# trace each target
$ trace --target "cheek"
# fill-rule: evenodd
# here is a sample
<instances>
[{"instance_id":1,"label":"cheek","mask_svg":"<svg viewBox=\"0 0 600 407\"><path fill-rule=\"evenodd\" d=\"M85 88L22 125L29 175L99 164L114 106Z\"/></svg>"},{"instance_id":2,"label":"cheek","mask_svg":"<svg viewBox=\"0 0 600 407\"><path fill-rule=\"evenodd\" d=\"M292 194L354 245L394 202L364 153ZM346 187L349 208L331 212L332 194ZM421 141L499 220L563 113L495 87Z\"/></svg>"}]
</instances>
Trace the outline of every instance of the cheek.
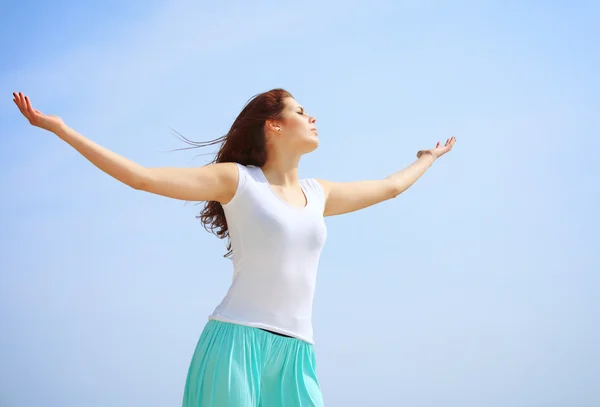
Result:
<instances>
[{"instance_id":1,"label":"cheek","mask_svg":"<svg viewBox=\"0 0 600 407\"><path fill-rule=\"evenodd\" d=\"M299 116L296 118L290 119L287 126L291 134L298 136L298 135L303 136L308 130L306 121L303 117Z\"/></svg>"}]
</instances>

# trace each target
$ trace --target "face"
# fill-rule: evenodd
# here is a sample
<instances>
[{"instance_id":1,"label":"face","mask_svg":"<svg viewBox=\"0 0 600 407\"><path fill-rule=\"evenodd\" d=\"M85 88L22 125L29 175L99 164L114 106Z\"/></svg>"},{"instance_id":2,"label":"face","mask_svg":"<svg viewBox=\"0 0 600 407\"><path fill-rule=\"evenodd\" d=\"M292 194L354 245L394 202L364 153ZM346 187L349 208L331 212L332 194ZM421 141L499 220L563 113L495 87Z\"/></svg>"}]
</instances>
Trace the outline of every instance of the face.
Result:
<instances>
[{"instance_id":1,"label":"face","mask_svg":"<svg viewBox=\"0 0 600 407\"><path fill-rule=\"evenodd\" d=\"M319 142L315 118L307 114L303 107L294 98L287 98L285 101L285 107L282 113L282 118L275 123L275 133L274 135L281 146L303 154L314 150L318 147Z\"/></svg>"}]
</instances>

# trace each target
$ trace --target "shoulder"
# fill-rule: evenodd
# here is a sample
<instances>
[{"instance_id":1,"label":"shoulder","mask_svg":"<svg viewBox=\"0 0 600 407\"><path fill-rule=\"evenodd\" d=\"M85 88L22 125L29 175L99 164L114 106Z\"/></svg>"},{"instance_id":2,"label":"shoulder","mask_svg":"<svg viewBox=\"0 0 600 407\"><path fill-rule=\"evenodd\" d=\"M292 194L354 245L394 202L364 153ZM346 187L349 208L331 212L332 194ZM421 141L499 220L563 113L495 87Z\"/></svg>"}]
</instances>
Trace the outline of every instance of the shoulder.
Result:
<instances>
[{"instance_id":1,"label":"shoulder","mask_svg":"<svg viewBox=\"0 0 600 407\"><path fill-rule=\"evenodd\" d=\"M304 190L309 196L309 200L315 202L321 213L324 213L325 209L326 200L326 195L325 190L323 186L318 179L314 178L305 178L300 180Z\"/></svg>"},{"instance_id":2,"label":"shoulder","mask_svg":"<svg viewBox=\"0 0 600 407\"><path fill-rule=\"evenodd\" d=\"M222 163L228 166L227 170L233 177L233 187L230 200L223 204L224 206L228 206L235 201L239 200L239 197L245 194L245 192L248 188L252 188L251 185L261 181L260 168L252 165L245 165L235 162L229 163Z\"/></svg>"},{"instance_id":3,"label":"shoulder","mask_svg":"<svg viewBox=\"0 0 600 407\"><path fill-rule=\"evenodd\" d=\"M325 197L327 197L331 188L332 184L332 182L328 181L318 178L314 178L314 182L316 183L323 193Z\"/></svg>"},{"instance_id":4,"label":"shoulder","mask_svg":"<svg viewBox=\"0 0 600 407\"><path fill-rule=\"evenodd\" d=\"M319 196L323 201L326 196L326 190L324 186L319 179L313 178L305 178L300 180L301 184L303 185L304 189L309 191L311 194Z\"/></svg>"},{"instance_id":5,"label":"shoulder","mask_svg":"<svg viewBox=\"0 0 600 407\"><path fill-rule=\"evenodd\" d=\"M235 162L226 162L222 163L211 164L210 166L213 166L223 180L232 181L238 185L243 182L248 178L257 178L257 167L250 165L245 165Z\"/></svg>"}]
</instances>

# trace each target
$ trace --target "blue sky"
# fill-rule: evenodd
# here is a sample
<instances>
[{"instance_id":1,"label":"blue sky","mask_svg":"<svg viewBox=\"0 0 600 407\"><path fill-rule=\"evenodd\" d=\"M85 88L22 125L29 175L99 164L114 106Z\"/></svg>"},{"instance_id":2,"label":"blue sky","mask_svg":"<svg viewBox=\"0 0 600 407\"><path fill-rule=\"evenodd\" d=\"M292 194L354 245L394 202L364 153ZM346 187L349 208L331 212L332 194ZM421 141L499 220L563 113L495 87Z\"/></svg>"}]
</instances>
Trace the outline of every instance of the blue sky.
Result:
<instances>
[{"instance_id":1,"label":"blue sky","mask_svg":"<svg viewBox=\"0 0 600 407\"><path fill-rule=\"evenodd\" d=\"M600 164L595 149L599 127L600 6L595 2L437 1L258 2L224 1L209 5L191 1L108 1L97 7L71 1L9 3L0 16L0 120L2 124L0 185L4 198L0 202L0 406L179 406L190 359L207 317L225 293L231 278L231 261L223 259L224 243L204 231L195 217L201 206L134 191L102 173L53 135L29 126L12 103L12 91L26 91L40 111L60 115L67 123L96 142L146 166L197 166L207 162L195 152L167 152L184 145L169 132L171 126L195 141L222 136L244 104L254 94L279 86L290 90L318 121L322 146L301 161L301 175L341 181L384 177L410 164L418 150L455 135L458 144L411 189L394 200L353 214L327 219L328 237L320 265L314 319L318 371L327 406L596 406L600 404L600 287L599 190Z\"/></svg>"}]
</instances>

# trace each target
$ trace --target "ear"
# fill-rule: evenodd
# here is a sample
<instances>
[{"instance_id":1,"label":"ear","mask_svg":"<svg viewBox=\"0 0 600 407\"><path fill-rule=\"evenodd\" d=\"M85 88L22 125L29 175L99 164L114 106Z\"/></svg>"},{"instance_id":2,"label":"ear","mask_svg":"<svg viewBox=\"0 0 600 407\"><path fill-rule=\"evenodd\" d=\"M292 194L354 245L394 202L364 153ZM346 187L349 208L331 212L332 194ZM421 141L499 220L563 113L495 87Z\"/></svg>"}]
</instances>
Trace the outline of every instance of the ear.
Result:
<instances>
[{"instance_id":1,"label":"ear","mask_svg":"<svg viewBox=\"0 0 600 407\"><path fill-rule=\"evenodd\" d=\"M280 133L281 131L281 126L279 122L275 120L267 120L265 124L266 128L276 133Z\"/></svg>"}]
</instances>

